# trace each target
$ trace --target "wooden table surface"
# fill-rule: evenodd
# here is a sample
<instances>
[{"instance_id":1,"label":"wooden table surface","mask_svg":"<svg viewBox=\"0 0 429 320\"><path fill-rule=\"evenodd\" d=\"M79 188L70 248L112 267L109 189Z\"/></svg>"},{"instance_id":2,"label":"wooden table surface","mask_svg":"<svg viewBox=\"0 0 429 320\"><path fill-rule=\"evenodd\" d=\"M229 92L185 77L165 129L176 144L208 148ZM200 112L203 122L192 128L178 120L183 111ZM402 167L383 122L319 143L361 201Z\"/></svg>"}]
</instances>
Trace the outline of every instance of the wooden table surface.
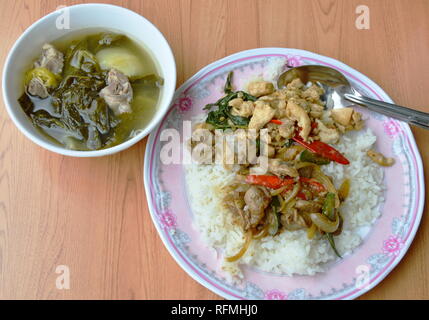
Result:
<instances>
[{"instance_id":1,"label":"wooden table surface","mask_svg":"<svg viewBox=\"0 0 429 320\"><path fill-rule=\"evenodd\" d=\"M165 249L150 219L143 184L143 163L146 140L119 154L102 158L80 159L61 156L41 149L22 135L11 121L3 105L0 109L0 298L23 299L213 299L220 298L194 281L178 266ZM338 59L364 73L384 88L397 102L429 113L429 0L340 0L262 1L245 0L215 1L199 0L176 0L106 1L132 9L152 21L166 36L176 57L179 85L205 65L227 55L246 49L271 46L305 49ZM388 277L362 299L429 299L429 220L425 211L419 231L407 255ZM17 1L0 0L0 59L3 63L10 48L19 35L36 20L63 4L72 5L81 1L52 0L48 1L23 0ZM357 30L355 8L363 3L370 8L370 30ZM68 265L70 272L70 290L58 290L55 285L57 265ZM428 133L420 129L413 129L427 170L429 152Z\"/></svg>"}]
</instances>

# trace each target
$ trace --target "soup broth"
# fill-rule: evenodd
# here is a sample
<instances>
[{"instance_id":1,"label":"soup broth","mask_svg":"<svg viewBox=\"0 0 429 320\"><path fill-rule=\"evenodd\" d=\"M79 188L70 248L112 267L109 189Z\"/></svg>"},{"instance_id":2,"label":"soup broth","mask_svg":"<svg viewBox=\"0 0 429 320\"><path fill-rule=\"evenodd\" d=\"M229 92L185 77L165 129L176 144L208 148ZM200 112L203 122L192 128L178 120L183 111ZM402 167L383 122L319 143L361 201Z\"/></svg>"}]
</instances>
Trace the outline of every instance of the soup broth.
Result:
<instances>
[{"instance_id":1,"label":"soup broth","mask_svg":"<svg viewBox=\"0 0 429 320\"><path fill-rule=\"evenodd\" d=\"M145 49L127 36L111 32L101 32L97 30L88 30L63 37L41 48L41 55L32 65L24 77L24 92L19 101L23 109L32 121L33 125L52 140L70 149L77 150L95 150L107 148L117 145L132 137L150 121L156 112L162 86L162 80L159 76L154 60Z\"/></svg>"}]
</instances>

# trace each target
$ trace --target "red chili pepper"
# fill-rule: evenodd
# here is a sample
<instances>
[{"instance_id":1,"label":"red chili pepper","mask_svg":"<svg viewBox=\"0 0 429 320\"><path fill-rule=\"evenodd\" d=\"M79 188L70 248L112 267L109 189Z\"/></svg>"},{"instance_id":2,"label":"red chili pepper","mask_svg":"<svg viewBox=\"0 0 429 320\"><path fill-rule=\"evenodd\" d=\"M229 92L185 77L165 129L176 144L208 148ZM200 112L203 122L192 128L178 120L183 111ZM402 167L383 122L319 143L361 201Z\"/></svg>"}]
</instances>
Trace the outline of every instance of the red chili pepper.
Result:
<instances>
[{"instance_id":1,"label":"red chili pepper","mask_svg":"<svg viewBox=\"0 0 429 320\"><path fill-rule=\"evenodd\" d=\"M284 123L280 120L276 119L273 119L269 121L269 122L280 125Z\"/></svg>"},{"instance_id":2,"label":"red chili pepper","mask_svg":"<svg viewBox=\"0 0 429 320\"><path fill-rule=\"evenodd\" d=\"M284 186L293 184L295 182L294 179L282 179L276 176L268 175L248 175L246 178L246 183L251 184L260 185L273 189L278 189Z\"/></svg>"},{"instance_id":3,"label":"red chili pepper","mask_svg":"<svg viewBox=\"0 0 429 320\"><path fill-rule=\"evenodd\" d=\"M307 198L305 194L306 193L304 193L301 191L299 191L297 195L297 197L303 200L307 200Z\"/></svg>"},{"instance_id":4,"label":"red chili pepper","mask_svg":"<svg viewBox=\"0 0 429 320\"><path fill-rule=\"evenodd\" d=\"M322 184L315 180L310 178L300 177L300 181L304 183L310 184L317 192L322 192L326 191L326 189L323 184Z\"/></svg>"},{"instance_id":5,"label":"red chili pepper","mask_svg":"<svg viewBox=\"0 0 429 320\"><path fill-rule=\"evenodd\" d=\"M317 140L310 143L305 142L302 138L297 135L292 139L303 146L309 150L322 156L323 157L344 165L348 165L350 163L348 159L344 157L341 153L329 145L320 141Z\"/></svg>"}]
</instances>

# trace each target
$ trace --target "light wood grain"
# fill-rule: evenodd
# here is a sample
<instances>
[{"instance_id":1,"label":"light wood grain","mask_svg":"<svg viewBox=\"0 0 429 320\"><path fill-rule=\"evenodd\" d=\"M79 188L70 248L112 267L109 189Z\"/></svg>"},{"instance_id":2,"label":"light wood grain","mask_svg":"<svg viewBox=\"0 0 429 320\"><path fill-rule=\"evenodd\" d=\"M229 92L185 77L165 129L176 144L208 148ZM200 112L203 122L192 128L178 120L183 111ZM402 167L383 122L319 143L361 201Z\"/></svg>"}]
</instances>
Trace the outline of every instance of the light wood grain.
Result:
<instances>
[{"instance_id":1,"label":"light wood grain","mask_svg":"<svg viewBox=\"0 0 429 320\"><path fill-rule=\"evenodd\" d=\"M174 261L163 246L151 222L146 202L142 176L145 141L117 155L95 159L78 159L59 156L41 149L25 138L12 123L2 105L0 109L0 298L29 299L218 299L219 297L192 280ZM355 9L362 1L302 0L274 1L232 0L228 1L184 0L105 1L127 7L143 15L157 25L172 46L177 61L179 85L203 66L226 55L245 49L270 46L306 49L338 59L364 73L379 84L399 103L429 112L429 0L365 0L371 12L371 30L356 30L355 25ZM415 240L408 253L398 267L377 287L361 298L365 299L429 299L429 224L426 212ZM75 4L81 1L12 1L0 0L0 60L4 61L7 53L15 40L29 25L58 6ZM69 265L71 274L71 290L56 290L55 285L55 267L62 264ZM428 132L418 129L413 130L427 169L429 152Z\"/></svg>"}]
</instances>

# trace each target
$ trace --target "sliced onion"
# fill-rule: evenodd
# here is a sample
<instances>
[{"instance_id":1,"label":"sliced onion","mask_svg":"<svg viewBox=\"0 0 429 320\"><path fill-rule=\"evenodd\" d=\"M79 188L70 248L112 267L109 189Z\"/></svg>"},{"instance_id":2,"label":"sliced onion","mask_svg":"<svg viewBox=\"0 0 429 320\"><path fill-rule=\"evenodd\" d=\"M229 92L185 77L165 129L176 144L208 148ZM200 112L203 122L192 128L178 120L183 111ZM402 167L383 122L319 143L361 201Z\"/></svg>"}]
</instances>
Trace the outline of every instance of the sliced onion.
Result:
<instances>
[{"instance_id":1,"label":"sliced onion","mask_svg":"<svg viewBox=\"0 0 429 320\"><path fill-rule=\"evenodd\" d=\"M342 202L343 201L348 197L350 189L350 180L346 178L341 185L338 191L339 198Z\"/></svg>"},{"instance_id":2,"label":"sliced onion","mask_svg":"<svg viewBox=\"0 0 429 320\"><path fill-rule=\"evenodd\" d=\"M252 238L252 231L250 230L248 230L245 236L245 241L243 246L237 254L233 256L229 257L226 258L226 261L230 262L234 262L238 260L244 255L248 248L251 242Z\"/></svg>"},{"instance_id":3,"label":"sliced onion","mask_svg":"<svg viewBox=\"0 0 429 320\"><path fill-rule=\"evenodd\" d=\"M284 151L285 153L288 148L287 147L283 147L279 149L276 153L277 157L276 155L277 159L279 156L282 158Z\"/></svg>"},{"instance_id":4,"label":"sliced onion","mask_svg":"<svg viewBox=\"0 0 429 320\"><path fill-rule=\"evenodd\" d=\"M277 197L280 203L280 208L282 208L284 204L284 199L282 195L280 194L278 195L277 196Z\"/></svg>"},{"instance_id":5,"label":"sliced onion","mask_svg":"<svg viewBox=\"0 0 429 320\"><path fill-rule=\"evenodd\" d=\"M340 220L337 212L335 212L335 221L331 221L328 217L320 213L312 213L311 212L310 217L313 223L321 230L327 233L332 233L336 231L338 229Z\"/></svg>"},{"instance_id":6,"label":"sliced onion","mask_svg":"<svg viewBox=\"0 0 429 320\"><path fill-rule=\"evenodd\" d=\"M276 196L280 194L288 188L290 187L290 185L286 185L278 189L276 189L270 192L271 196Z\"/></svg>"},{"instance_id":7,"label":"sliced onion","mask_svg":"<svg viewBox=\"0 0 429 320\"><path fill-rule=\"evenodd\" d=\"M330 179L321 171L319 167L315 167L313 171L313 178L315 179L326 187L327 191L335 194L335 208L338 208L340 204L338 193L335 187Z\"/></svg>"},{"instance_id":8,"label":"sliced onion","mask_svg":"<svg viewBox=\"0 0 429 320\"><path fill-rule=\"evenodd\" d=\"M295 205L295 201L294 200L299 191L300 187L301 189L301 185L298 181L294 186L292 190L289 194L287 194L283 201L283 203L281 206L279 211L283 213L285 213ZM292 202L292 206L291 204Z\"/></svg>"},{"instance_id":9,"label":"sliced onion","mask_svg":"<svg viewBox=\"0 0 429 320\"><path fill-rule=\"evenodd\" d=\"M268 224L266 224L260 232L255 235L253 235L253 239L256 240L258 240L264 238L268 233Z\"/></svg>"},{"instance_id":10,"label":"sliced onion","mask_svg":"<svg viewBox=\"0 0 429 320\"><path fill-rule=\"evenodd\" d=\"M295 223L291 223L293 224L288 224L284 226L285 229L290 231L294 231L303 229L303 226L300 225Z\"/></svg>"},{"instance_id":11,"label":"sliced onion","mask_svg":"<svg viewBox=\"0 0 429 320\"><path fill-rule=\"evenodd\" d=\"M316 224L312 223L310 228L307 229L307 238L311 240L312 239L313 239L317 230L317 228Z\"/></svg>"},{"instance_id":12,"label":"sliced onion","mask_svg":"<svg viewBox=\"0 0 429 320\"><path fill-rule=\"evenodd\" d=\"M284 202L279 211L283 212L284 209L286 209L287 205L296 197L300 189L300 184L298 181L294 186L294 187L290 193L284 198Z\"/></svg>"},{"instance_id":13,"label":"sliced onion","mask_svg":"<svg viewBox=\"0 0 429 320\"><path fill-rule=\"evenodd\" d=\"M300 162L296 163L294 167L298 170L299 169L310 166L317 167L319 167L316 164L308 162Z\"/></svg>"},{"instance_id":14,"label":"sliced onion","mask_svg":"<svg viewBox=\"0 0 429 320\"><path fill-rule=\"evenodd\" d=\"M294 207L296 203L296 200L294 199L292 199L284 208L281 212L281 213L285 214L289 213L287 212Z\"/></svg>"}]
</instances>

